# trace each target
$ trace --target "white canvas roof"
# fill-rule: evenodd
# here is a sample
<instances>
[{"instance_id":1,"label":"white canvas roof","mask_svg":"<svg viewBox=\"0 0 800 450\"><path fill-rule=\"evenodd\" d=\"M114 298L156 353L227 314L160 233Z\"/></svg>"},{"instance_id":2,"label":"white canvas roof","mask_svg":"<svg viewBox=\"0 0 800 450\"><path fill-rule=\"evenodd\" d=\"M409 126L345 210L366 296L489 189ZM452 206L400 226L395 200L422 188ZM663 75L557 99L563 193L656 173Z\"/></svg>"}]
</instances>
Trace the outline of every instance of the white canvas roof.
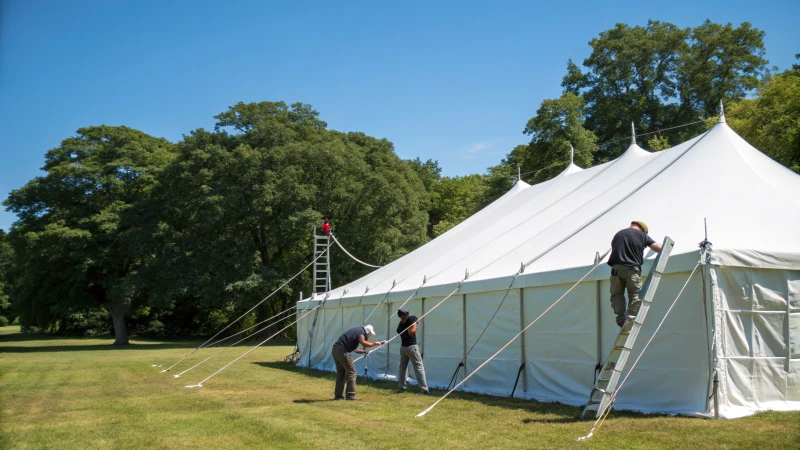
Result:
<instances>
[{"instance_id":1,"label":"white canvas roof","mask_svg":"<svg viewBox=\"0 0 800 450\"><path fill-rule=\"evenodd\" d=\"M709 240L713 242L718 263L759 267L800 268L800 177L756 150L728 127L723 119L708 132L668 150L650 153L633 144L619 159L584 170L572 164L556 178L531 186L521 181L502 197L454 228L420 248L360 279L332 291L329 300L342 299L342 304L390 301L408 297L427 279L418 296L447 295L464 279L466 269L470 274L461 291L465 293L504 289L524 261L527 269L517 282L520 287L553 283L554 278L574 279L571 269L585 273L584 268L592 263L595 252L605 252L615 232L629 225L631 220L642 220L648 224L651 236L658 241L668 234L676 243L670 270L683 270L696 262L697 243L704 238L704 217L709 221Z\"/></svg>"}]
</instances>

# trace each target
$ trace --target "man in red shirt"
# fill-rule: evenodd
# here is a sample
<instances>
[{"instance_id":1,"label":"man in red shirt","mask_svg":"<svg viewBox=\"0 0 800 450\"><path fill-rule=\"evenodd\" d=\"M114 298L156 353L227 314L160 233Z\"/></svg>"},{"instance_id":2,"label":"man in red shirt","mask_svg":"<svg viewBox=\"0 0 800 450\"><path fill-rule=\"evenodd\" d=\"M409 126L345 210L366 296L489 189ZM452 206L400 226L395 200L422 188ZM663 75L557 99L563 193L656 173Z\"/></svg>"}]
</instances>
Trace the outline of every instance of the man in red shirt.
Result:
<instances>
[{"instance_id":1,"label":"man in red shirt","mask_svg":"<svg viewBox=\"0 0 800 450\"><path fill-rule=\"evenodd\" d=\"M326 216L325 218L322 227L321 226L322 230L326 236L330 236L331 228L330 223L329 225L329 220Z\"/></svg>"}]
</instances>

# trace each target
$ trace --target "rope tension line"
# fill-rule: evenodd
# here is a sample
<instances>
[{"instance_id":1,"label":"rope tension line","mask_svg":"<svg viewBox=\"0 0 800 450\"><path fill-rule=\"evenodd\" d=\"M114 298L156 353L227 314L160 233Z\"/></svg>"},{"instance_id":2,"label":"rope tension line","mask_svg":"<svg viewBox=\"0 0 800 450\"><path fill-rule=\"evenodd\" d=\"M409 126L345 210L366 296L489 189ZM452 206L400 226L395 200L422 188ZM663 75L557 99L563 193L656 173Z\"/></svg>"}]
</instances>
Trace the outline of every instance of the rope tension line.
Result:
<instances>
[{"instance_id":1,"label":"rope tension line","mask_svg":"<svg viewBox=\"0 0 800 450\"><path fill-rule=\"evenodd\" d=\"M660 329L691 280L697 269L702 263L702 261L696 264L683 286L663 317L659 324L624 378L612 395L608 405L605 410L595 422L592 427L589 433L585 436L578 438L577 441L583 441L592 437L598 430L610 412L617 396L628 378L640 360Z\"/></svg>"},{"instance_id":2,"label":"rope tension line","mask_svg":"<svg viewBox=\"0 0 800 450\"><path fill-rule=\"evenodd\" d=\"M518 333L507 343L466 377L459 383L429 407L415 416L420 417L425 415L438 405L442 401L466 382L470 378L482 368L496 357L516 340L520 336L538 321L542 317L554 307L582 282L586 278L595 270L610 252L609 248L598 260L586 274L571 287L558 299L552 304L535 319Z\"/></svg>"},{"instance_id":3,"label":"rope tension line","mask_svg":"<svg viewBox=\"0 0 800 450\"><path fill-rule=\"evenodd\" d=\"M214 377L225 369L245 356L270 340L296 323L301 320L309 314L319 308L323 304L321 304L308 311L300 317L263 341L258 344L235 359L219 369L211 375L201 381L195 385L190 385L184 387L188 388L203 387L203 383Z\"/></svg>"},{"instance_id":4,"label":"rope tension line","mask_svg":"<svg viewBox=\"0 0 800 450\"><path fill-rule=\"evenodd\" d=\"M234 334L218 340L209 344L203 348L207 348L217 344L223 342L236 336L246 332L262 324L282 315L296 308L296 305L289 308L276 314L269 318L257 323L252 326L238 332Z\"/></svg>"},{"instance_id":5,"label":"rope tension line","mask_svg":"<svg viewBox=\"0 0 800 450\"><path fill-rule=\"evenodd\" d=\"M202 348L205 347L224 331L240 320L274 295L281 290L301 274L312 265L321 257L329 251L331 243L329 243L324 251L322 252L300 271L283 284L236 319L228 324L205 342L190 352L180 360L169 367L161 371L161 373L167 372L182 362L190 356Z\"/></svg>"},{"instance_id":6,"label":"rope tension line","mask_svg":"<svg viewBox=\"0 0 800 450\"><path fill-rule=\"evenodd\" d=\"M439 306L458 292L466 279L464 280L459 283L458 287L432 308L421 316L416 323L421 322L427 315L435 310ZM385 347L388 347L388 344L395 339L400 336L406 331L411 328L415 324L411 324L411 325L387 341L385 345L380 346L375 350L353 360L354 363L362 359L367 357L368 355Z\"/></svg>"},{"instance_id":7,"label":"rope tension line","mask_svg":"<svg viewBox=\"0 0 800 450\"><path fill-rule=\"evenodd\" d=\"M366 263L360 260L353 255L347 250L343 247L343 246L336 238L332 232L330 236L333 240L340 248L343 252L347 254L350 258L359 263L365 266L375 268L380 268L383 266L379 266Z\"/></svg>"},{"instance_id":8,"label":"rope tension line","mask_svg":"<svg viewBox=\"0 0 800 450\"><path fill-rule=\"evenodd\" d=\"M242 342L251 338L253 336L247 336L245 337L222 349L221 349L205 359L191 367L173 376L175 378L180 378L180 376L190 371L199 366L212 359L223 352L233 347ZM285 320L300 313L300 311L296 311L291 314L265 326L254 332L253 335L256 335L261 332L266 330L271 327L283 320Z\"/></svg>"}]
</instances>

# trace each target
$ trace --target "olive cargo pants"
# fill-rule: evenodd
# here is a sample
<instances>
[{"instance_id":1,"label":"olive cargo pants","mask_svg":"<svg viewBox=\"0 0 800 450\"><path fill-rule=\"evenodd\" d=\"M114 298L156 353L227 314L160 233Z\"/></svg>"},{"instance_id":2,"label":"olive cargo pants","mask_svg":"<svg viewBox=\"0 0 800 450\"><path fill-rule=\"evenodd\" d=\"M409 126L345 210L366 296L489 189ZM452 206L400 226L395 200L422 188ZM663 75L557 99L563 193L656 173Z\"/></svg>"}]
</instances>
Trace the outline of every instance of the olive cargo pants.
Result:
<instances>
[{"instance_id":1,"label":"olive cargo pants","mask_svg":"<svg viewBox=\"0 0 800 450\"><path fill-rule=\"evenodd\" d=\"M638 299L639 294L642 287L641 269L637 267L633 267L617 264L612 267L612 274L610 278L610 283L611 305L616 315L616 323L621 327L624 325L627 315L635 315L638 311L638 305L631 307ZM628 296L628 302L626 306L625 293L626 289Z\"/></svg>"}]
</instances>

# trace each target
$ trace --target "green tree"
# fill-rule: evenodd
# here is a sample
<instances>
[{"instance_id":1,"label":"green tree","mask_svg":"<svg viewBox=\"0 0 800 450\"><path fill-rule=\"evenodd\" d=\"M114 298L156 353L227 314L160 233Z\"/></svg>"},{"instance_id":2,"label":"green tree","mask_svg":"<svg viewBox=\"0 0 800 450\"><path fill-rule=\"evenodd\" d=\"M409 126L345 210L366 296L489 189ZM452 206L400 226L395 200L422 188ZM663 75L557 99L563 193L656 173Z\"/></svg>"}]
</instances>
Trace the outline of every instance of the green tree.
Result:
<instances>
[{"instance_id":1,"label":"green tree","mask_svg":"<svg viewBox=\"0 0 800 450\"><path fill-rule=\"evenodd\" d=\"M585 127L596 134L603 147L595 154L595 162L603 162L618 156L626 147L630 131L629 124L634 121L638 132L649 132L691 123L716 114L720 99L727 102L737 101L757 86L758 80L767 74L767 62L764 58L763 32L746 22L737 27L706 22L692 29L682 29L670 23L650 20L646 26L619 24L590 41L592 52L584 62L585 73L570 60L562 85L566 93L580 94L587 101ZM670 132L679 140L698 133L703 127L702 122Z\"/></svg>"},{"instance_id":2,"label":"green tree","mask_svg":"<svg viewBox=\"0 0 800 450\"><path fill-rule=\"evenodd\" d=\"M432 237L436 237L444 233L479 210L483 203L487 188L482 175L473 174L461 177L444 177L432 188L431 195L433 205L431 211Z\"/></svg>"},{"instance_id":3,"label":"green tree","mask_svg":"<svg viewBox=\"0 0 800 450\"><path fill-rule=\"evenodd\" d=\"M800 68L794 68L772 77L760 87L755 98L742 100L726 107L726 116L728 124L747 141L774 159L797 173L800 173Z\"/></svg>"},{"instance_id":4,"label":"green tree","mask_svg":"<svg viewBox=\"0 0 800 450\"><path fill-rule=\"evenodd\" d=\"M272 291L311 260L312 251L311 232L328 215L337 238L362 259L383 265L426 242L427 192L414 169L395 155L391 142L357 133L343 133L327 130L310 105L264 102L257 104L238 104L218 116L217 130L212 133L197 129L177 144L178 158L163 172L154 199L151 239L147 270L140 272L138 285L149 287L152 302L163 301L168 306L186 297L204 308L230 311L235 316L267 292ZM358 265L334 248L333 282L340 285L371 270ZM259 311L263 315L296 301L295 293L311 283L306 275L286 289Z\"/></svg>"},{"instance_id":5,"label":"green tree","mask_svg":"<svg viewBox=\"0 0 800 450\"><path fill-rule=\"evenodd\" d=\"M592 165L593 154L597 151L597 136L583 127L584 115L584 99L568 91L558 99L544 100L534 116L528 122L523 133L531 136L531 142L526 146L517 146L507 157L507 161L513 165L519 166L530 182L537 183L554 177L568 166L571 160L571 147L574 148L574 161L578 166L587 167Z\"/></svg>"},{"instance_id":6,"label":"green tree","mask_svg":"<svg viewBox=\"0 0 800 450\"><path fill-rule=\"evenodd\" d=\"M647 144L650 150L655 151L659 151L664 150L670 148L670 144L668 138L662 135L656 135L648 140Z\"/></svg>"},{"instance_id":7,"label":"green tree","mask_svg":"<svg viewBox=\"0 0 800 450\"><path fill-rule=\"evenodd\" d=\"M11 273L13 257L13 251L6 234L4 230L0 229L0 315L9 319L13 319L10 307L11 286L12 278Z\"/></svg>"},{"instance_id":8,"label":"green tree","mask_svg":"<svg viewBox=\"0 0 800 450\"><path fill-rule=\"evenodd\" d=\"M12 227L9 237L15 251L14 272L16 276L13 301L23 326L53 329L60 319L76 312L91 310L101 306L109 309L112 315L116 344L128 344L125 315L135 294L124 281L136 268L139 261L131 251L130 236L139 225L129 213L135 204L147 198L156 182L157 173L171 160L172 143L126 127L99 126L79 129L76 136L62 141L61 146L47 152L43 175L12 192L3 204L20 218Z\"/></svg>"}]
</instances>

